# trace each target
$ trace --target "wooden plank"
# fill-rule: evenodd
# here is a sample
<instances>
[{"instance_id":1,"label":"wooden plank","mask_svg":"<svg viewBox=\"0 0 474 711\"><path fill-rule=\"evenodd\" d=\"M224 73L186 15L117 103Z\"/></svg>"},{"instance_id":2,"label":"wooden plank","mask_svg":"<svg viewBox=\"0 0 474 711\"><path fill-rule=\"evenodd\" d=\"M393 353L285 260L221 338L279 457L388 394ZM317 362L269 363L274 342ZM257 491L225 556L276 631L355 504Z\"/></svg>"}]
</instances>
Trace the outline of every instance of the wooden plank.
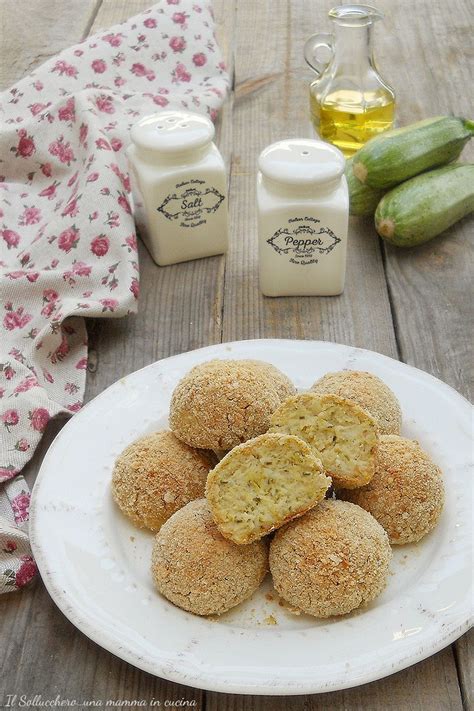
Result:
<instances>
[{"instance_id":1,"label":"wooden plank","mask_svg":"<svg viewBox=\"0 0 474 711\"><path fill-rule=\"evenodd\" d=\"M249 697L226 695L206 692L206 711L246 711L250 708L254 711L414 711L458 711L462 708L456 671L451 662L451 649L447 648L437 656L439 665L433 665L431 660L427 660L384 679L351 689L321 694L290 697L254 696L249 705ZM437 678L440 673L443 677L442 682ZM437 695L442 688L442 694Z\"/></svg>"},{"instance_id":2,"label":"wooden plank","mask_svg":"<svg viewBox=\"0 0 474 711\"><path fill-rule=\"evenodd\" d=\"M85 399L91 399L119 377L158 359L220 341L223 282L225 257L217 257L160 268L155 265L145 248L141 244L140 253L140 275L141 291L138 314L125 319L109 320L88 320L90 351L94 372L89 374ZM147 0L104 0L93 27L93 32L121 21L149 6ZM232 42L232 13L227 2L215 3L215 11L220 27L220 41L227 60L233 59L230 50ZM230 119L232 104L228 101L217 129L217 141L226 159L230 161L232 123Z\"/></svg>"},{"instance_id":3,"label":"wooden plank","mask_svg":"<svg viewBox=\"0 0 474 711\"><path fill-rule=\"evenodd\" d=\"M224 266L225 258L217 257L160 269L152 262L147 251L140 244L140 272L141 292L138 314L127 319L88 321L91 362L95 371L88 374L86 397L88 401L119 377L157 359L219 341L221 336L221 320ZM102 650L96 658L97 648L93 645L86 650L89 658L87 669L94 669L94 675L83 688L90 698L107 698L101 687L111 669L118 684L131 675L141 684L140 692L130 690L125 698L157 699L163 703L181 698L194 702L196 711L204 708L205 696L202 691L167 682L135 669ZM93 30L118 22L148 6L146 1L139 8L136 3L105 2ZM223 1L214 5L219 28L219 39L231 72L232 18ZM231 145L231 101L225 106L217 132L217 141L225 159L229 160ZM83 636L73 630L74 637ZM114 695L120 697L115 687Z\"/></svg>"},{"instance_id":4,"label":"wooden plank","mask_svg":"<svg viewBox=\"0 0 474 711\"><path fill-rule=\"evenodd\" d=\"M53 692L67 688L67 679L63 673L64 657L54 666L55 650L60 648L55 637L62 628L66 649L70 626L59 612L44 588L38 580L33 589L20 593L11 593L0 596L0 621L4 655L0 704L8 693L19 693L29 694L40 693L49 698ZM0 66L0 87L5 88L21 78L51 56L74 43L81 41L86 34L100 2L96 0L87 0L65 4L60 0L53 0L47 3L41 0L5 0L0 5L0 51L2 59ZM23 471L31 486L41 461L50 443L61 427L65 420L57 420L50 423L34 458ZM38 650L43 650L44 654L38 654Z\"/></svg>"},{"instance_id":5,"label":"wooden plank","mask_svg":"<svg viewBox=\"0 0 474 711\"><path fill-rule=\"evenodd\" d=\"M474 361L472 357L472 336L474 324L472 273L474 266L474 251L472 247L474 220L470 216L431 242L411 250L402 250L384 244L386 272L401 359L432 374L451 385L466 397L473 399ZM409 0L394 3L384 0L377 4L386 11L388 26L402 28L389 42L380 43L382 66L397 67L397 75L392 78L397 90L400 124L404 125L431 115L449 114L470 117L472 106L470 94L465 88L471 85L473 66L468 37L471 24L471 6L467 0L455 0L451 3L431 3L427 0L418 1L415 13ZM463 636L455 645L459 676L463 697L472 703L473 656L471 647ZM472 144L463 151L463 160L474 160L474 148ZM411 61L398 61L401 55ZM413 71L414 65L424 70Z\"/></svg>"},{"instance_id":6,"label":"wooden plank","mask_svg":"<svg viewBox=\"0 0 474 711\"><path fill-rule=\"evenodd\" d=\"M102 0L83 0L79 2L66 2L60 0L3 0L0 4L0 55L3 59L0 63L0 90L9 86L30 72L37 66L70 45L81 41L87 32L93 18Z\"/></svg>"},{"instance_id":7,"label":"wooden plank","mask_svg":"<svg viewBox=\"0 0 474 711\"><path fill-rule=\"evenodd\" d=\"M280 2L238 3L236 34L234 128L231 198L231 222L233 233L233 248L226 267L223 324L223 340L256 337L276 337L325 339L369 348L394 357L398 355L380 246L370 220L352 220L346 291L341 297L325 299L307 298L263 298L258 289L255 190L256 159L261 149L270 142L289 136L311 136L308 119L307 92L311 75L303 68L302 47L305 39L311 32L329 30L323 7L311 2ZM281 708L303 709L391 708L460 709L461 703L452 648L448 649L406 671L378 682L345 692L296 699L252 698L253 711L274 711ZM208 709L231 711L246 708L246 701L239 697L207 694Z\"/></svg>"},{"instance_id":8,"label":"wooden plank","mask_svg":"<svg viewBox=\"0 0 474 711\"><path fill-rule=\"evenodd\" d=\"M76 699L91 699L104 702L108 699L152 699L171 702L181 699L194 702L196 711L202 708L204 695L201 691L170 683L136 669L91 642L67 621L52 601L39 580L34 591L0 596L0 626L7 648L3 679L5 683L4 693L42 694L46 699L57 693ZM138 315L122 319L87 319L90 361L85 400L89 400L120 377L157 359L219 341L221 337L221 323L224 258L218 257L158 269L141 244L140 249L141 292ZM92 27L87 23L71 38L65 31L62 44L56 51L80 39L84 31L96 32L140 12L151 5L148 0L103 0ZM232 72L232 14L225 0L214 3L220 40ZM24 471L31 485L48 446L63 424L63 420L50 423L39 450ZM217 130L217 140L224 155L230 164L232 102L228 102ZM37 31L41 35L42 15L38 11ZM38 656L37 649L49 650L44 656ZM72 4L77 11L82 5L78 0ZM37 4L44 9L49 5L44 1ZM30 54L27 50L25 56L28 62ZM18 664L19 654L24 663Z\"/></svg>"},{"instance_id":9,"label":"wooden plank","mask_svg":"<svg viewBox=\"0 0 474 711\"><path fill-rule=\"evenodd\" d=\"M269 143L287 137L312 136L308 108L308 90L311 74L303 67L302 46L309 33L325 27L325 11L321 5L310 1L298 2L280 0L276 2L239 2L237 14L235 76L236 85L233 125L233 150L231 204L232 249L227 260L223 325L223 340L258 337L275 337L329 340L369 348L397 358L397 353L381 256L378 243L364 224L353 221L351 227L346 291L339 297L323 298L264 298L258 288L255 189L256 163L259 152Z\"/></svg>"},{"instance_id":10,"label":"wooden plank","mask_svg":"<svg viewBox=\"0 0 474 711\"><path fill-rule=\"evenodd\" d=\"M460 638L455 645L455 653L460 684L464 708L468 711L474 710L474 630L472 629Z\"/></svg>"},{"instance_id":11,"label":"wooden plank","mask_svg":"<svg viewBox=\"0 0 474 711\"><path fill-rule=\"evenodd\" d=\"M474 221L471 217L454 226L445 234L419 248L404 250L385 245L386 268L401 357L404 361L428 371L451 385L467 397L472 396L474 365L472 357L472 334L474 322L472 278L474 255L472 244ZM473 63L468 53L467 33L471 23L471 8L468 0L454 0L451 4L436 3L436 8L427 0L416 3L417 12L413 13L413 3L408 0L396 3L386 0L378 3L386 12L391 27L403 28L396 36L397 40L382 45L384 64L397 67L397 76L393 78L397 89L400 125L404 125L427 116L449 114L469 117L472 107L470 92L466 91L471 82ZM470 147L463 153L463 158L473 160L474 147ZM410 61L399 61L400 56L410 57ZM421 67L419 71L413 71L413 66Z\"/></svg>"},{"instance_id":12,"label":"wooden plank","mask_svg":"<svg viewBox=\"0 0 474 711\"><path fill-rule=\"evenodd\" d=\"M138 313L126 319L108 320L95 319L88 322L91 361L94 372L89 372L85 400L89 400L118 378L157 359L219 341L221 336L221 307L225 258L219 257L160 268L155 265L145 248L140 245L140 274L141 292ZM103 682L111 672L120 685L129 677L133 677L140 686L130 690L126 698L159 699L162 704L167 700L183 699L195 701L198 711L205 701L203 692L167 682L135 669L95 646L77 651L81 654L86 652L89 660L86 667L95 671L87 685L82 685L91 698L106 699L111 692L103 690ZM120 1L104 0L93 27L92 32L121 21L149 6L148 0L124 0ZM232 13L227 12L223 1L215 4L215 12L220 25L220 37L223 49L227 54L232 44ZM231 148L231 102L225 107L223 118L218 127L217 140L225 157L229 156ZM83 637L77 631L73 631L74 638Z\"/></svg>"}]
</instances>

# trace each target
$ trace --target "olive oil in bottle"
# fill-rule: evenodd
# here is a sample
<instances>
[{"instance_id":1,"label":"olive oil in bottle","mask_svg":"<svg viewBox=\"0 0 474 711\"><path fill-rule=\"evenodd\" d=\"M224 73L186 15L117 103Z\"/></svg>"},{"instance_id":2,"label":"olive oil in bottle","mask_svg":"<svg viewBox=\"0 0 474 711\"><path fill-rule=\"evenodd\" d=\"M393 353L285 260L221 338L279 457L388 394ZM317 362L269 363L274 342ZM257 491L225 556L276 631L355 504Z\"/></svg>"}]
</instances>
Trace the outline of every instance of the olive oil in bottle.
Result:
<instances>
[{"instance_id":1,"label":"olive oil in bottle","mask_svg":"<svg viewBox=\"0 0 474 711\"><path fill-rule=\"evenodd\" d=\"M395 103L395 93L379 74L373 55L372 38L374 23L383 17L374 7L363 5L339 5L328 12L334 27L334 34L321 33L314 35L307 40L304 51L306 61L316 74L316 79L310 84L310 107L312 123L319 137L338 147L349 158L370 139L393 126Z\"/></svg>"},{"instance_id":2,"label":"olive oil in bottle","mask_svg":"<svg viewBox=\"0 0 474 711\"><path fill-rule=\"evenodd\" d=\"M380 133L389 129L393 126L395 103L393 95L382 90L364 93L346 90L340 90L329 94L321 101L311 90L310 99L311 118L315 129L322 139L334 144L343 152L346 157L350 157L370 139Z\"/></svg>"}]
</instances>

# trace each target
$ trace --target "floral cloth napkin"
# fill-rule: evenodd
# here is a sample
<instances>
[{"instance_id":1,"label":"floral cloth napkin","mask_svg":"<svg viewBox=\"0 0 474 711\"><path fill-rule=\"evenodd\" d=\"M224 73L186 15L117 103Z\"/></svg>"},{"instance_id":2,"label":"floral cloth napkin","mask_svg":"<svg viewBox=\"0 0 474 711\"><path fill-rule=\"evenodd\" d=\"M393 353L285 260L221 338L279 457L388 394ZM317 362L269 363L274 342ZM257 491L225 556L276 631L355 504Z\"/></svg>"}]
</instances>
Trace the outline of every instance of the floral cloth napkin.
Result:
<instances>
[{"instance_id":1,"label":"floral cloth napkin","mask_svg":"<svg viewBox=\"0 0 474 711\"><path fill-rule=\"evenodd\" d=\"M87 362L87 334L83 316L120 317L136 310L139 287L137 247L125 153L130 127L140 117L171 106L204 112L214 118L227 93L228 77L215 38L211 4L205 0L163 0L144 13L69 48L0 95L0 284L1 288L0 349L0 487L0 593L22 586L36 573L27 538L29 491L20 471L32 455L50 418L59 413L74 413L82 406Z\"/></svg>"}]
</instances>

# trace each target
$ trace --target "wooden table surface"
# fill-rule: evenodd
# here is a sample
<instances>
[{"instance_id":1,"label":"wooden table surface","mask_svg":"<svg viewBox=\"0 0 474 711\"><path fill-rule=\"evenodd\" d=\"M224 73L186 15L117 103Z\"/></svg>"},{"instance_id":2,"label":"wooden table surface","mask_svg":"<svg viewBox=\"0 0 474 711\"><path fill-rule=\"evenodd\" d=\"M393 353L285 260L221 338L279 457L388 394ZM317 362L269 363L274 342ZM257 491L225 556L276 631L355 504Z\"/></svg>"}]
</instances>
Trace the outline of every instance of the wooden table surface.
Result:
<instances>
[{"instance_id":1,"label":"wooden table surface","mask_svg":"<svg viewBox=\"0 0 474 711\"><path fill-rule=\"evenodd\" d=\"M346 290L341 297L264 299L258 289L256 222L254 191L256 156L265 145L283 137L310 136L307 91L311 76L302 58L303 41L310 33L330 30L326 14L332 3L312 0L214 0L220 38L233 76L233 92L223 111L217 138L230 169L231 249L227 257L216 257L159 269L141 248L141 293L138 315L116 320L89 320L90 356L86 401L91 399L118 378L160 358L221 341L268 337L328 340L371 349L428 371L469 397L472 380L472 248L473 222L465 219L441 237L417 249L403 252L380 243L369 220L351 220ZM9 693L96 700L125 699L194 700L197 711L283 711L362 709L447 711L473 708L472 632L427 660L385 679L353 689L321 695L293 697L248 697L204 692L168 682L135 669L87 639L61 614L39 581L29 589L0 596L0 621L3 671L0 683L0 707ZM376 30L376 52L381 71L397 90L399 124L442 113L468 116L472 97L471 11L469 1L377 0L387 19ZM0 86L5 88L52 55L92 33L140 12L151 3L145 0L4 0L0 4L1 49ZM48 445L64 422L51 422L39 450L26 471L30 485Z\"/></svg>"}]
</instances>

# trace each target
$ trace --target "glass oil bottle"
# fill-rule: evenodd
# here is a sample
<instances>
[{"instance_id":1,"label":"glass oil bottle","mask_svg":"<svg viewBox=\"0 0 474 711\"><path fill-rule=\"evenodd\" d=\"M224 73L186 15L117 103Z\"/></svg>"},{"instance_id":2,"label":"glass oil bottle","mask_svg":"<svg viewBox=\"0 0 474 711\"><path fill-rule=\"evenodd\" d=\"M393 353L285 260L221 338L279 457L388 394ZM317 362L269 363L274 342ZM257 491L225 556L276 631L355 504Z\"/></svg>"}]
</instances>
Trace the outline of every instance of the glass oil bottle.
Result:
<instances>
[{"instance_id":1,"label":"glass oil bottle","mask_svg":"<svg viewBox=\"0 0 474 711\"><path fill-rule=\"evenodd\" d=\"M334 34L317 34L308 39L305 45L305 59L318 76L310 87L310 106L312 122L316 131L322 139L334 144L348 157L352 155L372 137L393 127L395 106L395 95L393 90L382 78L377 70L373 56L372 37L374 22L382 17L381 13L373 7L362 5L341 5L330 10L329 15L334 24Z\"/></svg>"}]
</instances>

